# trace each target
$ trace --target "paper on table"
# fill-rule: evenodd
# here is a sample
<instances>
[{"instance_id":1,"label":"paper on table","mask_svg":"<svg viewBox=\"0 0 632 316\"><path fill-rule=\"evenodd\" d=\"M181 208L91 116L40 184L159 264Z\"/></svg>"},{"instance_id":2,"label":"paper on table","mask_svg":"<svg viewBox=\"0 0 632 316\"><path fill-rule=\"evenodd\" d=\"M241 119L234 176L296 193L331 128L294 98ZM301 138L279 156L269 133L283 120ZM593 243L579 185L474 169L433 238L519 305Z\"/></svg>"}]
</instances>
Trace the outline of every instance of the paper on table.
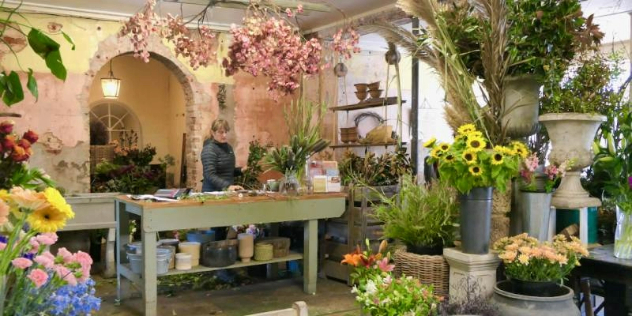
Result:
<instances>
[{"instance_id":1,"label":"paper on table","mask_svg":"<svg viewBox=\"0 0 632 316\"><path fill-rule=\"evenodd\" d=\"M148 200L164 202L174 202L179 200L166 198L161 197L157 197L153 195L146 194L144 195L126 195L130 198L134 200Z\"/></svg>"}]
</instances>

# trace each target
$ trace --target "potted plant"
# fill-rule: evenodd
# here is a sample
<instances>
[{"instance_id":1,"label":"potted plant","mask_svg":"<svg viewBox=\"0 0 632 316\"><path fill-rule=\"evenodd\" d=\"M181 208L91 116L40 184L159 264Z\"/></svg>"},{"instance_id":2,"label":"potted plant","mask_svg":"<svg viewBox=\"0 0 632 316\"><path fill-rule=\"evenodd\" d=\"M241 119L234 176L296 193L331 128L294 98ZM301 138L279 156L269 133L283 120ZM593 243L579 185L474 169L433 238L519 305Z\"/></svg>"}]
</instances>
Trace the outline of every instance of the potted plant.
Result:
<instances>
[{"instance_id":1,"label":"potted plant","mask_svg":"<svg viewBox=\"0 0 632 316\"><path fill-rule=\"evenodd\" d=\"M472 123L460 127L454 143L438 143L434 138L427 142L424 146L432 149L430 163L438 162L440 178L457 189L460 194L460 224L462 248L465 253L476 254L484 254L488 252L489 248L492 199L492 189L496 188L501 191L506 191L509 180L517 175L521 159L526 157L528 153L526 145L520 142L513 142L509 147L503 146L496 146L492 149L487 148L489 141Z\"/></svg>"},{"instance_id":2,"label":"potted plant","mask_svg":"<svg viewBox=\"0 0 632 316\"><path fill-rule=\"evenodd\" d=\"M593 145L596 156L593 168L593 173L603 175L601 182L604 197L613 199L616 204L616 221L614 255L619 258L626 259L632 259L632 146L632 120L631 101L622 102L615 108L613 124L610 132L606 132L602 138L597 139Z\"/></svg>"},{"instance_id":3,"label":"potted plant","mask_svg":"<svg viewBox=\"0 0 632 316\"><path fill-rule=\"evenodd\" d=\"M436 315L440 300L434 295L432 286L421 284L418 280L408 276L394 277L391 272L395 268L390 262L390 254L383 254L387 246L386 240L382 242L377 253L372 253L368 239L366 243L368 251L361 251L359 247L352 253L345 255L341 263L351 265L354 270L352 277L357 283L351 291L356 294L356 301L360 304L363 315Z\"/></svg>"},{"instance_id":4,"label":"potted plant","mask_svg":"<svg viewBox=\"0 0 632 316\"><path fill-rule=\"evenodd\" d=\"M614 67L609 64L609 60L603 55L596 53L582 56L575 63L576 69L570 74L559 73L550 77L550 81L545 86L541 109L544 114L539 117L540 122L544 124L550 137L552 149L548 159L554 163L560 164L568 160L573 160L573 165L554 194L552 201L555 206L571 209L591 205L596 206L599 202L595 202L583 188L580 181L581 171L593 162L592 142L599 127L606 119L605 115L614 109L614 101L613 94L615 90L612 83L617 74Z\"/></svg>"},{"instance_id":5,"label":"potted plant","mask_svg":"<svg viewBox=\"0 0 632 316\"><path fill-rule=\"evenodd\" d=\"M530 307L530 313L541 315L579 315L579 311L573 302L573 290L559 283L579 264L580 257L588 255L588 251L577 238L573 237L569 240L563 235L554 236L553 242L542 242L524 233L513 237L504 238L495 243L493 247L504 264L507 280L498 282L492 299L499 308L502 315L519 315L527 303Z\"/></svg>"},{"instance_id":6,"label":"potted plant","mask_svg":"<svg viewBox=\"0 0 632 316\"><path fill-rule=\"evenodd\" d=\"M518 203L520 210L522 231L542 241L548 240L548 234L552 192L554 187L565 174L572 163L564 162L561 165L551 164L547 166L540 165L540 161L537 155L534 153L524 159L521 165L520 176L520 188L521 192Z\"/></svg>"}]
</instances>

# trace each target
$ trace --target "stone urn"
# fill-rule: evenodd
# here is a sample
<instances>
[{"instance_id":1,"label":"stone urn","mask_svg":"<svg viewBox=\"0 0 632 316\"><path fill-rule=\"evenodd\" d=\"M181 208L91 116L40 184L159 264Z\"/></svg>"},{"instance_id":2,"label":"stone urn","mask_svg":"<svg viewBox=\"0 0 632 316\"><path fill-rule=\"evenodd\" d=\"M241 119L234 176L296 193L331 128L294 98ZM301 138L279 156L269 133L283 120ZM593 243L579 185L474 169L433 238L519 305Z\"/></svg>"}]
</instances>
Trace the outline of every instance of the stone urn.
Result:
<instances>
[{"instance_id":1,"label":"stone urn","mask_svg":"<svg viewBox=\"0 0 632 316\"><path fill-rule=\"evenodd\" d=\"M539 94L541 85L533 75L523 75L525 76L507 77L504 82L504 99L501 124L506 129L507 135L514 138L522 138L534 134L538 129L539 99Z\"/></svg>"},{"instance_id":2,"label":"stone urn","mask_svg":"<svg viewBox=\"0 0 632 316\"><path fill-rule=\"evenodd\" d=\"M540 122L545 126L551 140L551 151L548 159L553 163L560 164L566 161L572 161L572 166L553 195L551 204L557 208L572 209L590 206L600 206L599 200L590 197L587 191L583 189L580 180L581 171L592 164L594 155L592 145L596 132L601 124L606 119L603 115L576 113L551 113L539 116Z\"/></svg>"},{"instance_id":3,"label":"stone urn","mask_svg":"<svg viewBox=\"0 0 632 316\"><path fill-rule=\"evenodd\" d=\"M494 290L494 294L491 301L498 309L501 316L530 316L534 315L543 316L581 316L580 312L573 300L574 294L573 290L565 286L560 286L558 292L551 296L533 296L514 293L511 283L507 280L496 283Z\"/></svg>"}]
</instances>

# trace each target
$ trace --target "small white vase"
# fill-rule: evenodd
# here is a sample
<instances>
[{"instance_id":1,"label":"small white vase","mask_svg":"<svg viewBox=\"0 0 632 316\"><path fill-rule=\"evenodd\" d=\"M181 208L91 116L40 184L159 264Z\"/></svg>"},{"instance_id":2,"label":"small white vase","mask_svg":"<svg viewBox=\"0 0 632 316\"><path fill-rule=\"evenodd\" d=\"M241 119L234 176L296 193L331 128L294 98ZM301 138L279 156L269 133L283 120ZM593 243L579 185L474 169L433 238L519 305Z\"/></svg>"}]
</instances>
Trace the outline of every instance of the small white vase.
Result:
<instances>
[{"instance_id":1,"label":"small white vase","mask_svg":"<svg viewBox=\"0 0 632 316\"><path fill-rule=\"evenodd\" d=\"M239 256L242 262L250 262L254 254L254 235L246 233L238 234L238 248Z\"/></svg>"}]
</instances>

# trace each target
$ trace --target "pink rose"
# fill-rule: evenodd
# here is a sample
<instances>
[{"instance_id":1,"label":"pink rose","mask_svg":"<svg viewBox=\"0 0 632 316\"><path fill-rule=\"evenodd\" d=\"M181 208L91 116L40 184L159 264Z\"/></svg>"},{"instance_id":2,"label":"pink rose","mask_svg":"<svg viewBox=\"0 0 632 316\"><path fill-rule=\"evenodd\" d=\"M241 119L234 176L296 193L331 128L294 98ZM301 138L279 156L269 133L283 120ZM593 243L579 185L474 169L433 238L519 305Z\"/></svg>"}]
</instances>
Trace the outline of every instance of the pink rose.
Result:
<instances>
[{"instance_id":1,"label":"pink rose","mask_svg":"<svg viewBox=\"0 0 632 316\"><path fill-rule=\"evenodd\" d=\"M64 247L60 248L59 248L57 253L57 257L62 257L64 262L66 262L67 263L72 261L73 259L73 255Z\"/></svg>"},{"instance_id":2,"label":"pink rose","mask_svg":"<svg viewBox=\"0 0 632 316\"><path fill-rule=\"evenodd\" d=\"M69 285L73 286L77 285L77 280L75 276L72 272L72 271L62 265L55 265L54 269L59 278L63 280L68 282Z\"/></svg>"},{"instance_id":3,"label":"pink rose","mask_svg":"<svg viewBox=\"0 0 632 316\"><path fill-rule=\"evenodd\" d=\"M41 286L45 284L48 279L48 274L44 271L40 269L34 269L28 274L27 278L28 278L33 281L36 287L36 288L40 288Z\"/></svg>"},{"instance_id":4,"label":"pink rose","mask_svg":"<svg viewBox=\"0 0 632 316\"><path fill-rule=\"evenodd\" d=\"M36 143L38 139L38 135L34 132L30 130L29 130L23 134L22 139L28 140L27 141L31 144Z\"/></svg>"},{"instance_id":5,"label":"pink rose","mask_svg":"<svg viewBox=\"0 0 632 316\"><path fill-rule=\"evenodd\" d=\"M9 134L13 132L13 129L15 122L10 120L8 121L4 121L0 123L0 133L5 134Z\"/></svg>"},{"instance_id":6,"label":"pink rose","mask_svg":"<svg viewBox=\"0 0 632 316\"><path fill-rule=\"evenodd\" d=\"M82 268L88 267L89 269L93 262L93 261L89 254L85 253L81 251L79 251L73 256L74 261L80 264L81 264Z\"/></svg>"},{"instance_id":7,"label":"pink rose","mask_svg":"<svg viewBox=\"0 0 632 316\"><path fill-rule=\"evenodd\" d=\"M35 257L34 260L37 263L43 266L44 268L49 269L53 268L55 264L54 263L54 257L48 256L45 254L48 253L50 256L50 252L46 252L46 253L43 254Z\"/></svg>"},{"instance_id":8,"label":"pink rose","mask_svg":"<svg viewBox=\"0 0 632 316\"><path fill-rule=\"evenodd\" d=\"M32 265L32 261L28 259L24 258L17 258L13 260L12 261L13 266L19 269L25 269L31 266Z\"/></svg>"},{"instance_id":9,"label":"pink rose","mask_svg":"<svg viewBox=\"0 0 632 316\"><path fill-rule=\"evenodd\" d=\"M43 233L45 234L41 234L35 237L37 241L41 244L49 246L54 244L55 243L57 239L57 235L54 233ZM54 235L54 239L53 237Z\"/></svg>"}]
</instances>

